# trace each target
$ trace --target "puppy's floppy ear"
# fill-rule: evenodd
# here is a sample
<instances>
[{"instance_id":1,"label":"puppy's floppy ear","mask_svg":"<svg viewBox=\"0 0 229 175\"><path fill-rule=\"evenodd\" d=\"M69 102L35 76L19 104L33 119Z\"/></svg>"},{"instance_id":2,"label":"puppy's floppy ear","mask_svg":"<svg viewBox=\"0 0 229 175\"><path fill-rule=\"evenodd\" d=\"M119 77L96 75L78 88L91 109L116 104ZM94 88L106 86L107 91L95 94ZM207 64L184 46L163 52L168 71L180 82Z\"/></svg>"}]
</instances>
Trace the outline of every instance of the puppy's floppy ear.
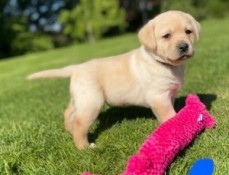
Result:
<instances>
[{"instance_id":1,"label":"puppy's floppy ear","mask_svg":"<svg viewBox=\"0 0 229 175\"><path fill-rule=\"evenodd\" d=\"M141 43L141 44L150 49L154 51L156 50L156 43L154 31L154 22L155 21L151 20L141 28L138 34L138 37Z\"/></svg>"},{"instance_id":2,"label":"puppy's floppy ear","mask_svg":"<svg viewBox=\"0 0 229 175\"><path fill-rule=\"evenodd\" d=\"M195 39L198 40L199 40L199 38L201 30L201 26L199 22L193 17L191 15L187 14L187 15L190 19L193 27L194 29Z\"/></svg>"}]
</instances>

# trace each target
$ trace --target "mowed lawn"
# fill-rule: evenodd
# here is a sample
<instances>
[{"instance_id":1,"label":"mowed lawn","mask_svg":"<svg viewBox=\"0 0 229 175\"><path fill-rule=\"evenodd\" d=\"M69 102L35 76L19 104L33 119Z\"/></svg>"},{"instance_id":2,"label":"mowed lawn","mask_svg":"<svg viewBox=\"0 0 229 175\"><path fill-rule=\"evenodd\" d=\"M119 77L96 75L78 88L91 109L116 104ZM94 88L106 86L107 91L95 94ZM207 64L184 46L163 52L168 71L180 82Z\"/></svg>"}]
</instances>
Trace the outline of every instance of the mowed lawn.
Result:
<instances>
[{"instance_id":1,"label":"mowed lawn","mask_svg":"<svg viewBox=\"0 0 229 175\"><path fill-rule=\"evenodd\" d=\"M25 78L28 74L43 69L60 67L71 64L78 63L94 58L123 53L139 46L136 33L100 41L94 44L75 45L70 47L39 53L14 58L0 62L0 174L53 175L78 175L85 170L104 175L116 175L124 170L128 157L136 152L142 143L147 137L159 124L149 109L132 107L128 108L112 108L105 106L96 122L90 132L90 140L96 142L98 148L79 151L75 148L70 134L65 131L63 123L63 113L69 100L69 79L27 81ZM229 99L229 19L222 20L212 20L203 22L201 39L197 46L195 58L189 61L187 66L184 85L176 100L176 110L179 110L184 104L185 97L190 93L196 93L207 106L211 114L215 116L217 123L216 128L205 132L198 136L190 146L180 153L169 167L166 174L171 175L187 175L192 164L197 160L201 158L208 157L213 159L216 165L215 175L225 175L229 174Z\"/></svg>"}]
</instances>

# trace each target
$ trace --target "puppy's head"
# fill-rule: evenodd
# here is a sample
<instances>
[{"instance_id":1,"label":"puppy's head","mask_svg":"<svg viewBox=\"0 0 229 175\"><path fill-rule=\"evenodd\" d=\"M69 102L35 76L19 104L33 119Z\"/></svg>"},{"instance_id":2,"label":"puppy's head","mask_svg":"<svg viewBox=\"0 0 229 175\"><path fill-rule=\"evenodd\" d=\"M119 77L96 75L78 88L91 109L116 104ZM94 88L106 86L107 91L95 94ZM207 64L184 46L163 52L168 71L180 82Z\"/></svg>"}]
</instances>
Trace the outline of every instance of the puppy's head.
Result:
<instances>
[{"instance_id":1,"label":"puppy's head","mask_svg":"<svg viewBox=\"0 0 229 175\"><path fill-rule=\"evenodd\" d=\"M168 11L157 16L153 19L149 21L146 25L142 27L138 34L140 42L151 52L157 56L158 61L159 61L173 65L180 65L184 63L186 59L192 57L194 54L194 44L199 38L201 28L199 23L190 15L186 13L179 11Z\"/></svg>"}]
</instances>

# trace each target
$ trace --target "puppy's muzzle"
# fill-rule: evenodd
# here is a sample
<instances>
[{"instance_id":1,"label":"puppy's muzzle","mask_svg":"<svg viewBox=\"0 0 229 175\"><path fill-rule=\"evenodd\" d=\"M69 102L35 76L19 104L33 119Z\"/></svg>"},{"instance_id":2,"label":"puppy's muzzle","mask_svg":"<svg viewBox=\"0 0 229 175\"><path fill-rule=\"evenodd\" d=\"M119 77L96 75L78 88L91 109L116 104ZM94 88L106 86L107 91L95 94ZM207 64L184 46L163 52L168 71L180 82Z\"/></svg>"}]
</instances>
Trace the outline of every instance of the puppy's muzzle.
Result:
<instances>
[{"instance_id":1,"label":"puppy's muzzle","mask_svg":"<svg viewBox=\"0 0 229 175\"><path fill-rule=\"evenodd\" d=\"M185 42L180 42L182 43L178 44L177 49L180 55L186 55L184 54L188 53L189 49L189 44Z\"/></svg>"}]
</instances>

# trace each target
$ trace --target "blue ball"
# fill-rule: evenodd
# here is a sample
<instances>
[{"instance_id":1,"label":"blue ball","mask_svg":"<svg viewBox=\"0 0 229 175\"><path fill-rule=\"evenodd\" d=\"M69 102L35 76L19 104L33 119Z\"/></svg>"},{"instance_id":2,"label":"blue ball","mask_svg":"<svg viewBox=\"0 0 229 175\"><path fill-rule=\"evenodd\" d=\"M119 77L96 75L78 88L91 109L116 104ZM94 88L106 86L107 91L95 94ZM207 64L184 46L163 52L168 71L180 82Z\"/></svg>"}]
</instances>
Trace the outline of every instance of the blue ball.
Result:
<instances>
[{"instance_id":1,"label":"blue ball","mask_svg":"<svg viewBox=\"0 0 229 175\"><path fill-rule=\"evenodd\" d=\"M189 172L189 175L213 175L214 171L214 163L212 159L208 158L204 158L197 160L192 166Z\"/></svg>"}]
</instances>

